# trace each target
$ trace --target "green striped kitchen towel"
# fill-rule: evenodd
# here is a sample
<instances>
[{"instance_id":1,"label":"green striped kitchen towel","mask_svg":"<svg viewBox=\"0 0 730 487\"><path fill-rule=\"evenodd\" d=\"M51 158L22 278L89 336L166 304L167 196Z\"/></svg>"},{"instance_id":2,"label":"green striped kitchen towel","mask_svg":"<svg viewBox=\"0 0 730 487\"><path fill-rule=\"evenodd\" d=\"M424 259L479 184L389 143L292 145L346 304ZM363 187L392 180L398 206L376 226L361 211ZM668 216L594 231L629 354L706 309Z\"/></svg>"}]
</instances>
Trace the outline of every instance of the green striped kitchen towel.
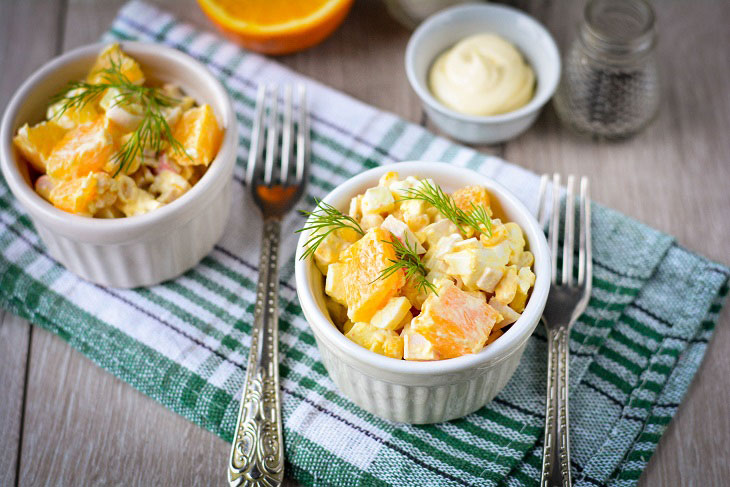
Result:
<instances>
[{"instance_id":1,"label":"green striped kitchen towel","mask_svg":"<svg viewBox=\"0 0 730 487\"><path fill-rule=\"evenodd\" d=\"M381 112L207 33L200 32L143 3L133 2L122 8L105 40L137 39L170 45L200 59L224 83L233 98L239 123L240 152L235 174L234 209L227 233L207 258L183 276L157 286L129 290L109 289L80 280L51 259L24 211L17 205L4 183L0 185L0 305L57 334L105 369L166 406L226 440L232 439L248 349L257 269L260 221L242 186L256 86L261 81L301 80L308 85L312 112L312 175L306 208L345 179L370 167L407 159L437 160L472 168L503 183L534 209L538 177L516 166L450 142L393 115ZM574 478L576 485L635 485L703 358L727 289L728 269L683 249L670 237L596 204L593 225L595 283L589 308L576 325L571 338L571 416ZM293 273L295 230L303 224L302 216L292 214L283 224L281 290L281 333L283 406L288 473L305 485L361 486L382 485L538 485L540 467L545 382L546 342L541 328L534 335L513 379L494 401L464 419L428 426L399 425L371 416L340 395L326 373L296 297Z\"/></svg>"}]
</instances>

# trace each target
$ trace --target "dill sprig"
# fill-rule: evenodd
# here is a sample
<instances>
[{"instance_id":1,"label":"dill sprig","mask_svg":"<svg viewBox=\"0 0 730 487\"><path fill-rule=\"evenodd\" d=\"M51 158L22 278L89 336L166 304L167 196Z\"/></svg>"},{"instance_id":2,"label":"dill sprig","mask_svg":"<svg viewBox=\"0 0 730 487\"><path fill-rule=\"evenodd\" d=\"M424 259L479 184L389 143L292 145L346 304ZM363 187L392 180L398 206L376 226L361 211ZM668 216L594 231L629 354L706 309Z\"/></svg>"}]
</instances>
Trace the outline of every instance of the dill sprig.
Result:
<instances>
[{"instance_id":1,"label":"dill sprig","mask_svg":"<svg viewBox=\"0 0 730 487\"><path fill-rule=\"evenodd\" d=\"M318 247L330 233L343 228L349 228L361 235L366 234L359 223L353 218L344 214L331 205L320 200L316 200L316 204L315 209L311 212L300 210L300 212L308 218L307 224L302 228L296 231L296 233L308 231L312 232L311 236L304 244L306 249L299 259L305 259L314 253Z\"/></svg>"},{"instance_id":2,"label":"dill sprig","mask_svg":"<svg viewBox=\"0 0 730 487\"><path fill-rule=\"evenodd\" d=\"M475 205L472 201L470 204L472 208L471 212L465 212L460 210L464 216L462 217L467 224L481 233L483 233L488 237L492 237L492 223L491 218L485 207L482 205Z\"/></svg>"},{"instance_id":3,"label":"dill sprig","mask_svg":"<svg viewBox=\"0 0 730 487\"><path fill-rule=\"evenodd\" d=\"M316 200L316 205L314 211L299 210L308 219L307 223L303 228L296 230L296 233L305 232L311 232L311 236L304 244L305 250L299 258L303 260L313 255L319 246L331 232L348 227L363 237L366 233L354 218L344 214L331 205L320 200ZM385 268L373 282L386 278L403 268L407 280L414 279L418 290L424 292L428 289L436 293L436 289L432 283L426 280L428 270L417 251L416 243L411 247L406 236L404 243L394 236L391 241L382 241L392 245L396 255L395 259L389 259L391 265Z\"/></svg>"},{"instance_id":4,"label":"dill sprig","mask_svg":"<svg viewBox=\"0 0 730 487\"><path fill-rule=\"evenodd\" d=\"M396 255L396 259L388 259L392 264L381 271L380 275L372 282L374 282L380 279L384 279L403 269L405 273L406 280L414 279L416 284L417 290L425 293L427 289L437 294L435 286L425 278L429 272L417 251L417 247L416 243L411 247L406 236L404 243L394 235L390 241L384 240L383 243L388 243L392 245Z\"/></svg>"},{"instance_id":5,"label":"dill sprig","mask_svg":"<svg viewBox=\"0 0 730 487\"><path fill-rule=\"evenodd\" d=\"M402 200L421 200L430 204L434 207L443 215L457 226L462 233L465 233L464 225L473 228L476 232L485 234L490 238L492 234L492 224L491 219L486 209L483 205L476 205L472 202L471 204L472 210L468 212L459 208L453 198L444 192L442 188L428 180L422 180L418 186L403 190Z\"/></svg>"},{"instance_id":6,"label":"dill sprig","mask_svg":"<svg viewBox=\"0 0 730 487\"><path fill-rule=\"evenodd\" d=\"M146 149L159 153L167 142L175 153L191 158L180 142L173 137L172 131L163 113L162 109L178 104L178 100L161 92L158 88L134 84L122 71L120 61L110 58L110 67L98 71L102 80L98 83L90 83L86 81L71 81L61 91L51 98L52 105L60 102L60 107L55 116L59 118L69 109L80 109L99 98L109 89L115 89L119 92L114 98L111 106L139 104L143 110L140 122L137 127L112 158L112 163L117 166L114 177L131 166L136 157L141 156Z\"/></svg>"}]
</instances>

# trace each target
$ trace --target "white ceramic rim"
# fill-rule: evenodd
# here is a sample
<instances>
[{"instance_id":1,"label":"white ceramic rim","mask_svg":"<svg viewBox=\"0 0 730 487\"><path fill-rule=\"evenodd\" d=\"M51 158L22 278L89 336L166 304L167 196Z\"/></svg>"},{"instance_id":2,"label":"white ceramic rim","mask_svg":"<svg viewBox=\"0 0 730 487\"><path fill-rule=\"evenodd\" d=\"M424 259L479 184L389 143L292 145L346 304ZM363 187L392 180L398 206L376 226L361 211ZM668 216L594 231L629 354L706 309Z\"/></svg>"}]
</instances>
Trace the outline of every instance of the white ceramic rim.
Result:
<instances>
[{"instance_id":1,"label":"white ceramic rim","mask_svg":"<svg viewBox=\"0 0 730 487\"><path fill-rule=\"evenodd\" d=\"M407 45L405 57L405 67L408 81L421 100L434 110L452 118L467 122L486 123L495 123L511 121L539 110L553 95L559 82L561 69L561 61L559 51L554 39L547 29L533 17L515 8L504 5L492 4L466 4L445 9L430 17L420 24L411 37ZM444 17L457 13L464 14L475 10L490 12L500 11L521 19L543 33L550 42L543 47L557 61L556 75L549 79L543 79L544 74L535 72L538 83L545 83L546 88L539 96L535 96L525 105L515 110L502 114L487 116L471 115L458 112L444 105L433 96L427 86L423 86L414 72L415 53L423 38L428 35L430 30Z\"/></svg>"},{"instance_id":2,"label":"white ceramic rim","mask_svg":"<svg viewBox=\"0 0 730 487\"><path fill-rule=\"evenodd\" d=\"M37 84L51 76L64 65L99 52L110 43L98 43L82 46L55 58L34 72L16 91L5 110L0 128L0 166L7 182L17 199L36 216L40 216L47 223L55 227L67 225L80 234L103 235L103 240L108 243L129 240L130 235L137 235L159 225L164 225L177 219L184 214L193 215L198 202L205 198L211 190L231 169L223 161L229 157L235 159L237 130L235 114L227 91L203 64L181 51L158 44L134 41L124 41L119 43L124 51L134 57L135 52L145 51L146 55L157 56L178 64L201 78L216 92L215 96L227 101L223 105L223 113L215 113L225 130L218 153L203 176L191 189L178 199L149 213L117 219L96 219L68 213L57 208L37 194L27 183L14 162L12 139L14 135L13 121L29 94Z\"/></svg>"},{"instance_id":3,"label":"white ceramic rim","mask_svg":"<svg viewBox=\"0 0 730 487\"><path fill-rule=\"evenodd\" d=\"M501 361L519 348L522 343L531 335L534 328L533 324L540 320L550 286L550 260L547 242L543 232L535 218L519 199L497 181L468 169L445 163L414 161L407 161L373 168L345 181L330 192L323 200L327 203L355 196L355 188L365 185L367 181L375 181L386 171L396 171L404 175L417 175L426 172L450 172L457 171L463 173L466 179L488 187L490 193L501 201L507 201L516 211L526 217L527 225L522 228L529 241L538 244L530 247L535 257L536 282L526 308L520 317L505 334L480 352L449 359L422 362L401 360L383 356L361 347L345 337L320 310L308 282L307 269L309 262L300 259L304 244L308 238L307 233L302 234L297 245L295 272L297 293L305 315L314 318L307 321L316 333L320 333L344 353L360 362L391 373L424 376L432 376L458 372L481 367Z\"/></svg>"}]
</instances>

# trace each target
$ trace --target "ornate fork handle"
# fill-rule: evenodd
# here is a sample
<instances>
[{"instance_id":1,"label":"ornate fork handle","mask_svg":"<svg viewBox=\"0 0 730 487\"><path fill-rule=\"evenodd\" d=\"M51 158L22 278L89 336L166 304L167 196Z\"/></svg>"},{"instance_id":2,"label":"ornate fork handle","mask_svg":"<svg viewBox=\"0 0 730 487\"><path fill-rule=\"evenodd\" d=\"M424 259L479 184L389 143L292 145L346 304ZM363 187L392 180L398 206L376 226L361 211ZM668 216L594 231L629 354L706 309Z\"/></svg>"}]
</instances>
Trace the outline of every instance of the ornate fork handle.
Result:
<instances>
[{"instance_id":1,"label":"ornate fork handle","mask_svg":"<svg viewBox=\"0 0 730 487\"><path fill-rule=\"evenodd\" d=\"M572 483L569 461L570 456L569 437L568 389L569 369L569 346L568 341L569 331L567 327L547 330L548 342L548 351L547 392L545 426L545 444L543 455L541 482L541 487L551 487L557 485L564 487L570 487Z\"/></svg>"},{"instance_id":2,"label":"ornate fork handle","mask_svg":"<svg viewBox=\"0 0 730 487\"><path fill-rule=\"evenodd\" d=\"M283 482L284 468L284 449L282 431L279 387L278 354L278 254L281 224L279 219L267 218L264 222L252 339L246 377L228 469L228 478L230 486L279 486Z\"/></svg>"}]
</instances>

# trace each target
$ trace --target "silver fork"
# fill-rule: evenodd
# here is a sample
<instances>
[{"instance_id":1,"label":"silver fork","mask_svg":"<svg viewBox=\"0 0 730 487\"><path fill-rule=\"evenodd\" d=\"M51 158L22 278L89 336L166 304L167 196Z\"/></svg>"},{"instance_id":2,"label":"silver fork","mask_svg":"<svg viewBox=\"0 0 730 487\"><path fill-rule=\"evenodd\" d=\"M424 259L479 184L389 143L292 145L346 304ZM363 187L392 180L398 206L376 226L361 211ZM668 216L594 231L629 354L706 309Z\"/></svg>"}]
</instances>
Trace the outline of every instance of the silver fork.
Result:
<instances>
[{"instance_id":1,"label":"silver fork","mask_svg":"<svg viewBox=\"0 0 730 487\"><path fill-rule=\"evenodd\" d=\"M284 90L284 105L280 147L279 142L278 86L261 85L258 91L246 177L246 184L264 219L252 338L245 383L228 468L228 481L231 486L280 486L284 476L284 448L281 420L278 361L278 252L282 218L299 200L306 187L309 162L309 128L305 86L298 85L298 122L294 123L292 86L287 85Z\"/></svg>"},{"instance_id":2,"label":"silver fork","mask_svg":"<svg viewBox=\"0 0 730 487\"><path fill-rule=\"evenodd\" d=\"M538 221L544 226L546 218L550 217L548 238L550 243L552 270L552 284L543 316L543 320L547 333L548 352L547 391L543 457L541 479L541 487L561 486L568 487L572 486L570 460L569 425L569 332L576 319L585 311L590 297L592 285L591 222L588 178L582 177L580 183L579 213L578 272L577 280L573 273L575 237L575 179L573 175L568 176L565 206L563 260L561 274L558 273L558 241L560 221L560 174L554 174L552 184L552 213L548 216L548 202L547 189L549 181L548 175L542 175L539 196Z\"/></svg>"}]
</instances>

